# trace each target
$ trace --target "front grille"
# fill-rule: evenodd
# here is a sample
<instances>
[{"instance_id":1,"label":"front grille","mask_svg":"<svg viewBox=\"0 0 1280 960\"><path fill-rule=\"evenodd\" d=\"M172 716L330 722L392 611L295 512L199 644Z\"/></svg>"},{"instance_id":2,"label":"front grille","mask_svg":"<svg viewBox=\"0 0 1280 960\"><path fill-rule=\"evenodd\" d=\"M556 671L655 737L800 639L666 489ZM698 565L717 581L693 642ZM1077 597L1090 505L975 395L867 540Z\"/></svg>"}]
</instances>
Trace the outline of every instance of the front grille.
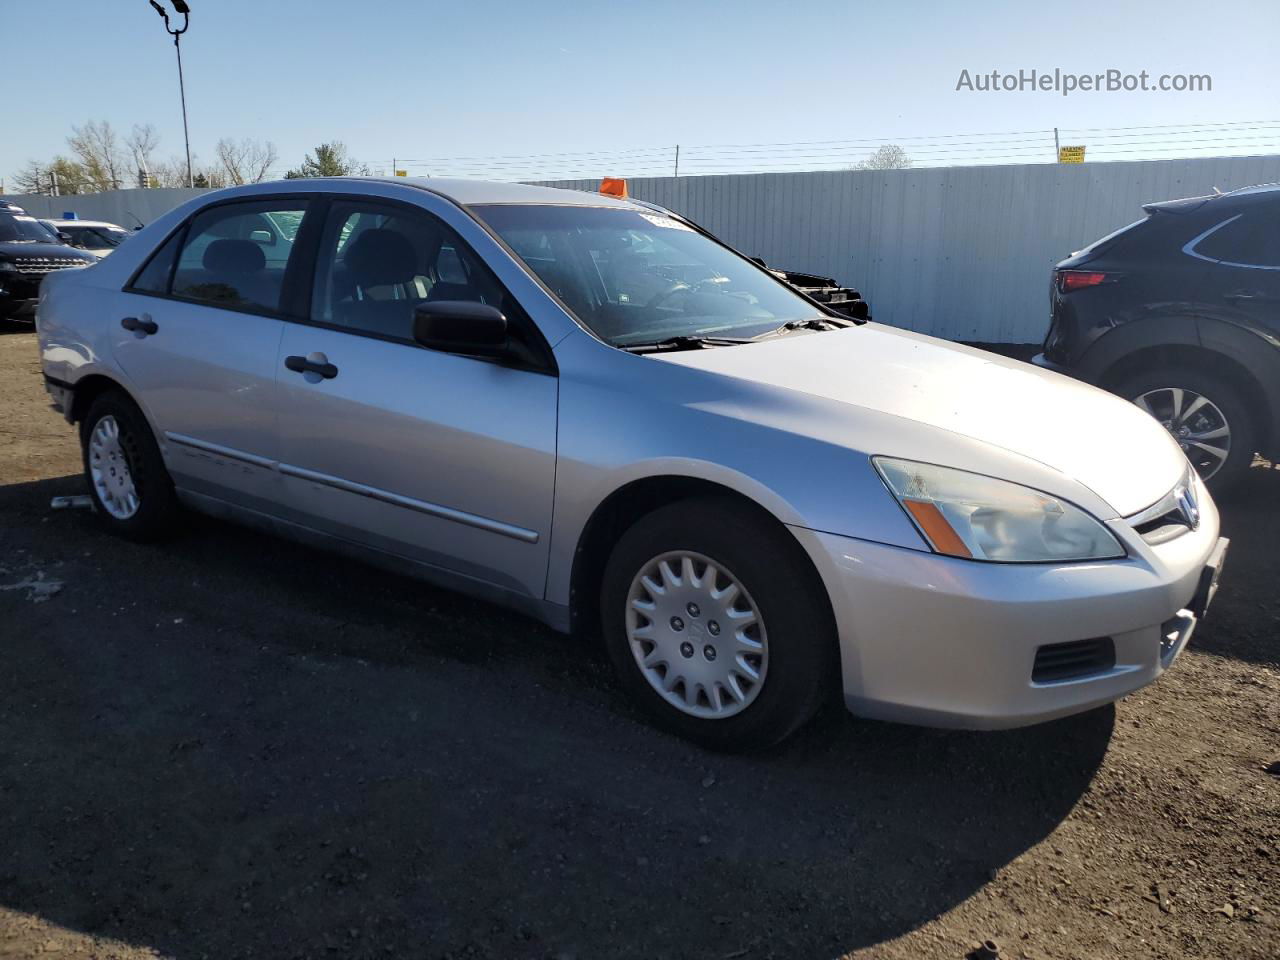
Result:
<instances>
[{"instance_id":1,"label":"front grille","mask_svg":"<svg viewBox=\"0 0 1280 960\"><path fill-rule=\"evenodd\" d=\"M1200 522L1200 513L1194 468L1188 465L1182 480L1159 500L1148 508L1126 518L1128 522L1144 541L1152 545L1160 544L1190 531L1198 529Z\"/></svg>"},{"instance_id":2,"label":"front grille","mask_svg":"<svg viewBox=\"0 0 1280 960\"><path fill-rule=\"evenodd\" d=\"M1135 525L1134 529L1142 538L1145 542L1151 545L1158 545L1190 531L1185 520L1180 515L1170 513L1141 524Z\"/></svg>"},{"instance_id":3,"label":"front grille","mask_svg":"<svg viewBox=\"0 0 1280 960\"><path fill-rule=\"evenodd\" d=\"M1115 647L1111 637L1104 637L1042 646L1037 650L1031 680L1036 683L1052 683L1081 678L1107 671L1115 667Z\"/></svg>"},{"instance_id":4,"label":"front grille","mask_svg":"<svg viewBox=\"0 0 1280 960\"><path fill-rule=\"evenodd\" d=\"M27 274L44 274L55 270L72 267L86 266L88 262L79 259L69 258L41 257L15 257L12 262L19 272Z\"/></svg>"}]
</instances>

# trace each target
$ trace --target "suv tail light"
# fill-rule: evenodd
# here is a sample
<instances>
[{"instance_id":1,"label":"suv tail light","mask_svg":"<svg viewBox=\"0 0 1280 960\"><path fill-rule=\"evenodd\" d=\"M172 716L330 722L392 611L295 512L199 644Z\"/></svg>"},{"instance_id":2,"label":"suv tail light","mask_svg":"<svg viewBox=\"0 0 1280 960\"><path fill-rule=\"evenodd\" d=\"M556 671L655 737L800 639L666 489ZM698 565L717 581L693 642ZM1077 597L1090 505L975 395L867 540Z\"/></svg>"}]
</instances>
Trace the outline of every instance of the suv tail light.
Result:
<instances>
[{"instance_id":1,"label":"suv tail light","mask_svg":"<svg viewBox=\"0 0 1280 960\"><path fill-rule=\"evenodd\" d=\"M1096 286L1104 283L1113 278L1105 273L1101 272L1078 270L1057 270L1056 275L1056 281L1059 292L1065 293L1084 288Z\"/></svg>"}]
</instances>

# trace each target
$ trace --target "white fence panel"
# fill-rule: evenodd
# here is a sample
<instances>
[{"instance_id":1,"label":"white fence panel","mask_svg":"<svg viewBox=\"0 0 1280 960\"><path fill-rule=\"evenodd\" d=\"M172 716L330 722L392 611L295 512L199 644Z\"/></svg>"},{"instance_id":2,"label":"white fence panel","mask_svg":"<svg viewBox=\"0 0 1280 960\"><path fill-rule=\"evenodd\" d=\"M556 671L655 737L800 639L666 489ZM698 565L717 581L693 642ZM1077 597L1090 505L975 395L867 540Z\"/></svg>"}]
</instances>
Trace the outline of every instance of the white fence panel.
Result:
<instances>
[{"instance_id":1,"label":"white fence panel","mask_svg":"<svg viewBox=\"0 0 1280 960\"><path fill-rule=\"evenodd\" d=\"M1047 323L1049 274L1056 261L1141 215L1141 203L1280 181L1280 155L1058 165L1048 164L631 179L630 194L684 213L748 255L762 256L770 265L831 276L865 294L876 320L949 339L1030 344L1041 340ZM36 216L57 217L70 210L84 219L103 219L129 227L148 222L202 190L155 188L66 197L11 196ZM570 180L547 184L594 192L599 181Z\"/></svg>"},{"instance_id":2,"label":"white fence panel","mask_svg":"<svg viewBox=\"0 0 1280 960\"><path fill-rule=\"evenodd\" d=\"M1280 155L1058 165L1052 164L634 179L629 181L631 196L662 204L685 214L742 251L779 267L828 275L863 292L877 321L951 339L990 342L1029 343L1040 341L1047 325L1049 277L1054 264L1093 240L1141 216L1141 203L1280 181ZM552 181L549 185L595 191L599 181Z\"/></svg>"}]
</instances>

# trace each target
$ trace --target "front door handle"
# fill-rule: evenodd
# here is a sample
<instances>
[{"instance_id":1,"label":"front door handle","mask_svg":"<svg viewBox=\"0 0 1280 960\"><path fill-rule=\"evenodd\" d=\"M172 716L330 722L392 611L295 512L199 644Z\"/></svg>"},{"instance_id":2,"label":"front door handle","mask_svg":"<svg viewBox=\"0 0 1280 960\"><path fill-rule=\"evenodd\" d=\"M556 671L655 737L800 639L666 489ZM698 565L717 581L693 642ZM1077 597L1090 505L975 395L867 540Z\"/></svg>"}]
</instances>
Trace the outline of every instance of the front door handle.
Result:
<instances>
[{"instance_id":1,"label":"front door handle","mask_svg":"<svg viewBox=\"0 0 1280 960\"><path fill-rule=\"evenodd\" d=\"M324 379L334 379L338 374L338 368L325 360L314 361L306 357L293 355L285 358L284 364L286 368L294 372L306 374L307 373L315 374Z\"/></svg>"},{"instance_id":2,"label":"front door handle","mask_svg":"<svg viewBox=\"0 0 1280 960\"><path fill-rule=\"evenodd\" d=\"M126 317L121 320L121 326L126 330L132 332L140 332L145 336L154 334L158 332L158 325L152 320L144 315L144 317L140 319L136 317Z\"/></svg>"}]
</instances>

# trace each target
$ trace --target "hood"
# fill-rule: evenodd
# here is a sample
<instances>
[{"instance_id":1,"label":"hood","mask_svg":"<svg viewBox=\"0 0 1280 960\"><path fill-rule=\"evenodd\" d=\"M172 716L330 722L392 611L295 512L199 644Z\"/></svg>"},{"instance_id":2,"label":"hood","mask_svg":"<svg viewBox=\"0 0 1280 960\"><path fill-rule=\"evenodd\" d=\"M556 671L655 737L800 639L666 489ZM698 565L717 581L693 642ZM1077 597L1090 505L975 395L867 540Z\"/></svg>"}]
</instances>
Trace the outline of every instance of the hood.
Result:
<instances>
[{"instance_id":1,"label":"hood","mask_svg":"<svg viewBox=\"0 0 1280 960\"><path fill-rule=\"evenodd\" d=\"M0 255L6 258L45 257L83 261L87 264L97 262L98 257L64 244L57 243L0 241Z\"/></svg>"},{"instance_id":2,"label":"hood","mask_svg":"<svg viewBox=\"0 0 1280 960\"><path fill-rule=\"evenodd\" d=\"M1125 517L1158 501L1179 481L1187 467L1182 451L1162 427L1134 405L1086 384L987 352L871 323L862 326L820 333L795 334L750 345L652 354L656 359L802 393L919 422L1033 459L1088 487ZM927 448L913 454L917 459L934 462Z\"/></svg>"}]
</instances>

